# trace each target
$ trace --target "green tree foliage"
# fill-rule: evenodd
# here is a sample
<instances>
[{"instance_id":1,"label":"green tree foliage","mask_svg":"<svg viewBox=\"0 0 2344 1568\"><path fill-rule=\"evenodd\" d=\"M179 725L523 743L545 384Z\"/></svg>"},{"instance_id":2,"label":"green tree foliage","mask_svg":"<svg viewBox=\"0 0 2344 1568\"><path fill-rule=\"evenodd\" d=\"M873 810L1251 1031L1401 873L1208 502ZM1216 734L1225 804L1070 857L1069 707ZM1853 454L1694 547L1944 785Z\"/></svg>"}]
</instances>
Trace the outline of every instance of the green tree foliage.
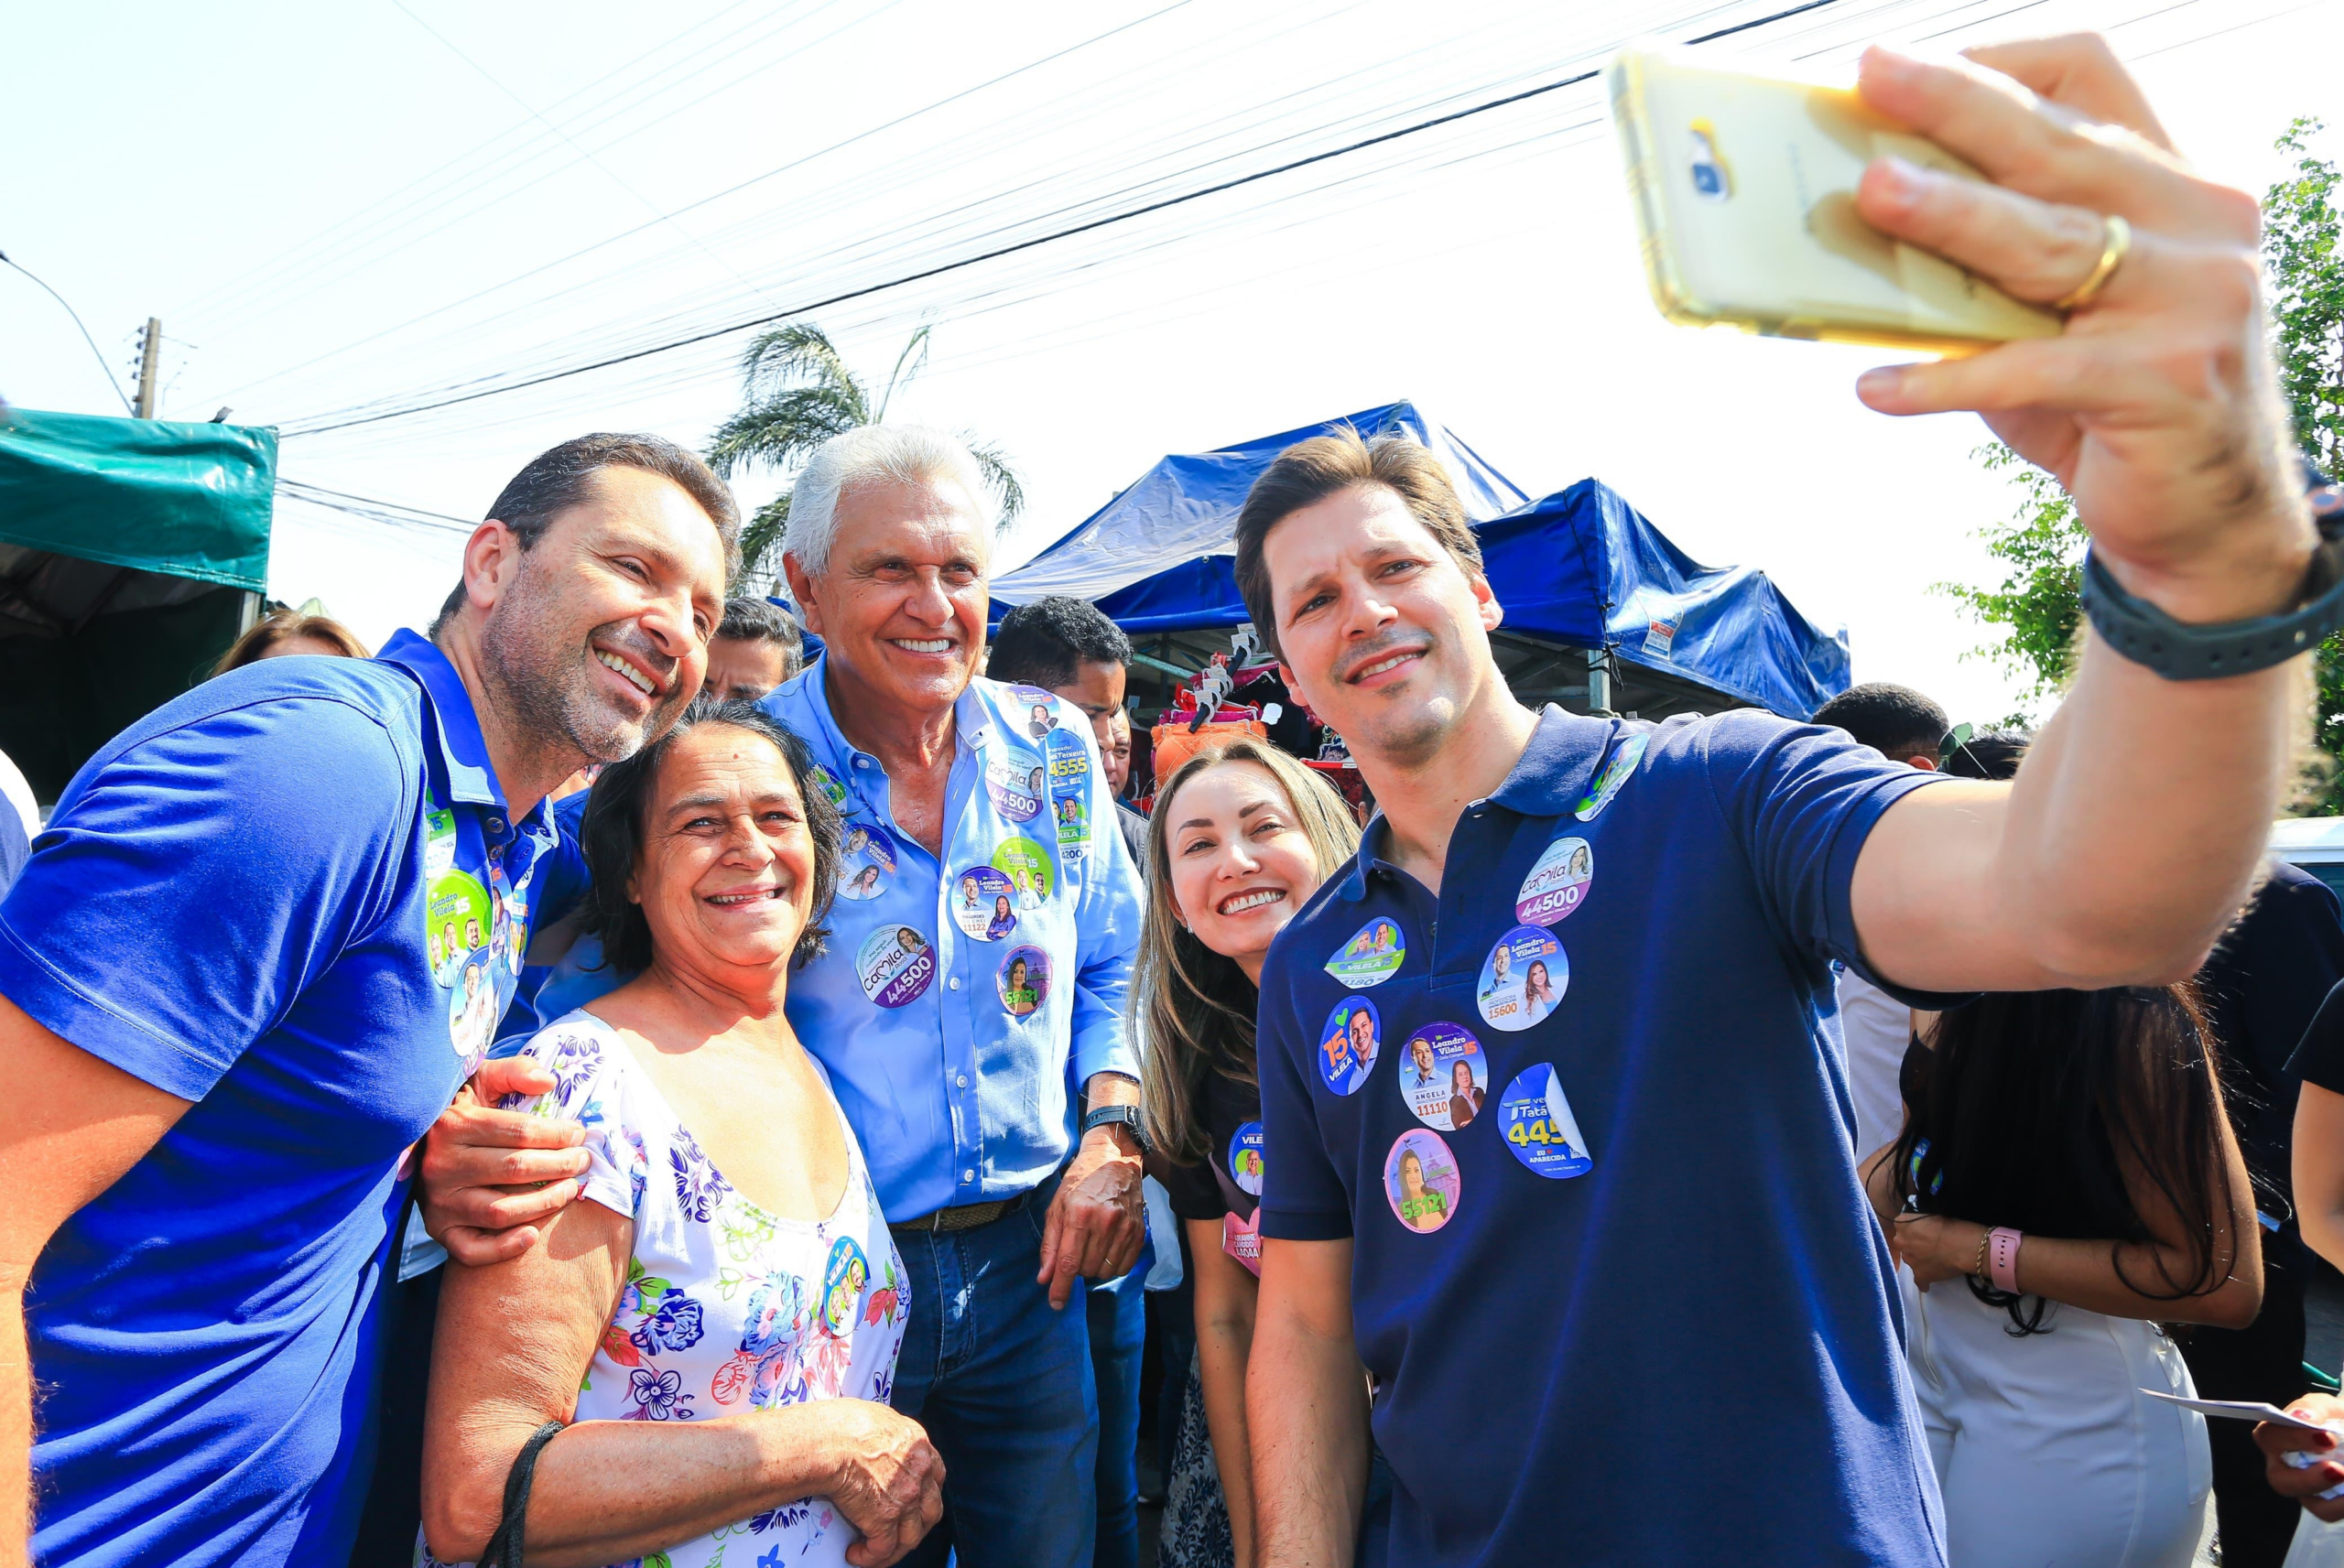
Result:
<instances>
[{"instance_id":1,"label":"green tree foliage","mask_svg":"<svg viewBox=\"0 0 2344 1568\"><path fill-rule=\"evenodd\" d=\"M2274 145L2296 159L2291 174L2270 188L2263 200L2263 252L2273 341L2282 388L2299 443L2333 476L2344 464L2344 229L2336 197L2343 178L2335 161L2313 156L2310 140L2324 128L2319 121L2299 116ZM2070 499L2054 480L1996 442L1977 454L1989 470L2009 470L2023 496L2012 516L1980 532L1989 554L2004 570L1996 586L1937 585L2000 635L1977 651L2025 681L2029 708L2065 687L2081 619L2078 600L2085 535ZM2331 759L2344 753L2344 635L2327 640L2317 656L2317 743ZM2303 808L2323 814L2344 811L2344 770L2331 770L2317 780Z\"/></svg>"},{"instance_id":2,"label":"green tree foliage","mask_svg":"<svg viewBox=\"0 0 2344 1568\"><path fill-rule=\"evenodd\" d=\"M738 470L757 465L794 477L822 442L851 429L884 423L893 397L917 374L928 360L930 329L924 326L913 334L875 397L818 325L791 323L759 335L743 355L743 406L719 427L706 456L718 473L729 480ZM777 578L791 493L787 488L749 519L742 536L743 580ZM999 448L964 437L1000 506L1000 522L1005 525L1018 515L1024 505L1023 485Z\"/></svg>"}]
</instances>

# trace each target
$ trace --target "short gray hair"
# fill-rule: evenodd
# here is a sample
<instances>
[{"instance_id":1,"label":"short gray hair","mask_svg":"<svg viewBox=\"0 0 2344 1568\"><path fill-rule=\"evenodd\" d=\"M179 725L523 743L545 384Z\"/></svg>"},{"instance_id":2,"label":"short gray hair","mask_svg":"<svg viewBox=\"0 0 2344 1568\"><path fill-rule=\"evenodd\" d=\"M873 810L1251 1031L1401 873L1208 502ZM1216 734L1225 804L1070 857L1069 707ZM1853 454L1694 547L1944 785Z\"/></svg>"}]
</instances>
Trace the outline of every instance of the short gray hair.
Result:
<instances>
[{"instance_id":1,"label":"short gray hair","mask_svg":"<svg viewBox=\"0 0 2344 1568\"><path fill-rule=\"evenodd\" d=\"M993 503L982 470L963 440L948 431L918 426L870 426L835 435L819 447L793 487L783 551L808 572L826 571L837 533L839 503L844 492L858 486L892 483L960 486L967 496L989 548L995 524Z\"/></svg>"}]
</instances>

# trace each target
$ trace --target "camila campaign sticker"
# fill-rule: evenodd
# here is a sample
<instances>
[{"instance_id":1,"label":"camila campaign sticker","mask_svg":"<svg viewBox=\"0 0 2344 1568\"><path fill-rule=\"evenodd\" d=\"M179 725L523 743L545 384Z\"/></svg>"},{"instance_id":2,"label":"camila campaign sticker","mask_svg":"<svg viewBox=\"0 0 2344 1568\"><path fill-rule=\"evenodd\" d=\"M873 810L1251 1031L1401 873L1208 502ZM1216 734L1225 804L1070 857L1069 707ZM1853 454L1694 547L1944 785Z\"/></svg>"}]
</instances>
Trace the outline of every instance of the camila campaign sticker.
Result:
<instances>
[{"instance_id":1,"label":"camila campaign sticker","mask_svg":"<svg viewBox=\"0 0 2344 1568\"><path fill-rule=\"evenodd\" d=\"M1540 1062L1517 1076L1501 1098L1498 1124L1508 1147L1521 1163L1539 1176L1559 1179L1580 1175L1592 1167L1591 1155L1571 1111L1553 1065Z\"/></svg>"},{"instance_id":2,"label":"camila campaign sticker","mask_svg":"<svg viewBox=\"0 0 2344 1568\"><path fill-rule=\"evenodd\" d=\"M1639 732L1626 738L1613 753L1587 795L1576 805L1574 815L1581 822L1591 820L1609 804L1632 775L1648 744L1649 732Z\"/></svg>"},{"instance_id":3,"label":"camila campaign sticker","mask_svg":"<svg viewBox=\"0 0 2344 1568\"><path fill-rule=\"evenodd\" d=\"M852 1237L841 1237L833 1244L826 1263L823 1282L821 1316L833 1337L845 1337L857 1319L862 1295L870 1275L866 1257Z\"/></svg>"},{"instance_id":4,"label":"camila campaign sticker","mask_svg":"<svg viewBox=\"0 0 2344 1568\"><path fill-rule=\"evenodd\" d=\"M1527 1029L1549 1015L1568 986L1568 964L1560 944L1546 928L1519 925L1503 935L1485 959L1477 988L1478 1007L1482 1020L1492 1028L1511 1032Z\"/></svg>"},{"instance_id":5,"label":"camila campaign sticker","mask_svg":"<svg viewBox=\"0 0 2344 1568\"><path fill-rule=\"evenodd\" d=\"M1036 841L1023 837L1013 837L999 844L992 858L992 865L1010 881L1014 909L1019 913L1041 910L1050 894L1053 872L1051 857Z\"/></svg>"},{"instance_id":6,"label":"camila campaign sticker","mask_svg":"<svg viewBox=\"0 0 2344 1568\"><path fill-rule=\"evenodd\" d=\"M1060 857L1064 860L1082 860L1087 853L1090 835L1088 806L1091 763L1081 737L1068 730L1056 730L1045 739L1048 795Z\"/></svg>"},{"instance_id":7,"label":"camila campaign sticker","mask_svg":"<svg viewBox=\"0 0 2344 1568\"><path fill-rule=\"evenodd\" d=\"M452 870L429 883L426 904L427 949L437 981L444 987L456 983L466 957L487 946L493 917L493 900L479 879L467 872Z\"/></svg>"},{"instance_id":8,"label":"camila campaign sticker","mask_svg":"<svg viewBox=\"0 0 2344 1568\"><path fill-rule=\"evenodd\" d=\"M841 859L838 896L853 901L865 901L878 897L896 871L896 856L885 830L859 824L848 827Z\"/></svg>"},{"instance_id":9,"label":"camila campaign sticker","mask_svg":"<svg viewBox=\"0 0 2344 1568\"><path fill-rule=\"evenodd\" d=\"M817 763L812 770L812 775L818 786L832 804L844 809L848 794L841 782L824 766Z\"/></svg>"},{"instance_id":10,"label":"camila campaign sticker","mask_svg":"<svg viewBox=\"0 0 2344 1568\"><path fill-rule=\"evenodd\" d=\"M1049 992L1051 968L1049 956L1041 948L1028 944L1012 947L1004 957L997 974L997 987L1003 1005L1013 1017L1028 1018L1042 1009Z\"/></svg>"},{"instance_id":11,"label":"camila campaign sticker","mask_svg":"<svg viewBox=\"0 0 2344 1568\"><path fill-rule=\"evenodd\" d=\"M1030 739L1039 743L1058 728L1056 697L1049 692L1028 686L1020 685L1012 687L1009 695L1017 714L1015 730Z\"/></svg>"},{"instance_id":12,"label":"camila campaign sticker","mask_svg":"<svg viewBox=\"0 0 2344 1568\"><path fill-rule=\"evenodd\" d=\"M1000 813L1015 822L1029 821L1040 811L1046 790L1044 765L1030 753L1013 747L993 747L986 763L985 779L986 792Z\"/></svg>"},{"instance_id":13,"label":"camila campaign sticker","mask_svg":"<svg viewBox=\"0 0 2344 1568\"><path fill-rule=\"evenodd\" d=\"M1591 850L1585 838L1566 836L1549 843L1517 892L1516 919L1525 925L1551 926L1577 910L1591 881Z\"/></svg>"},{"instance_id":14,"label":"camila campaign sticker","mask_svg":"<svg viewBox=\"0 0 2344 1568\"><path fill-rule=\"evenodd\" d=\"M989 865L977 865L964 870L956 880L950 903L955 923L971 938L997 942L1016 927L1015 894L1009 878Z\"/></svg>"},{"instance_id":15,"label":"camila campaign sticker","mask_svg":"<svg viewBox=\"0 0 2344 1568\"><path fill-rule=\"evenodd\" d=\"M1227 1153L1228 1167L1232 1178L1242 1192L1258 1197L1263 1191L1264 1160L1264 1124L1259 1120L1249 1120L1241 1125L1232 1136Z\"/></svg>"},{"instance_id":16,"label":"camila campaign sticker","mask_svg":"<svg viewBox=\"0 0 2344 1568\"><path fill-rule=\"evenodd\" d=\"M1387 917L1378 917L1367 923L1329 959L1324 967L1328 973L1347 987L1357 990L1376 985L1390 978L1405 961L1405 941L1396 922Z\"/></svg>"},{"instance_id":17,"label":"camila campaign sticker","mask_svg":"<svg viewBox=\"0 0 2344 1568\"><path fill-rule=\"evenodd\" d=\"M1436 1133L1421 1128L1402 1133L1391 1148L1384 1163L1384 1184L1392 1210L1403 1225L1416 1233L1429 1233L1442 1227L1455 1214L1460 1194L1460 1178L1456 1161L1447 1143Z\"/></svg>"},{"instance_id":18,"label":"camila campaign sticker","mask_svg":"<svg viewBox=\"0 0 2344 1568\"><path fill-rule=\"evenodd\" d=\"M1260 1271L1261 1239L1258 1228L1260 1215L1258 1208L1253 1214L1242 1218L1233 1212L1224 1213L1222 1242L1224 1252L1258 1277Z\"/></svg>"},{"instance_id":19,"label":"camila campaign sticker","mask_svg":"<svg viewBox=\"0 0 2344 1568\"><path fill-rule=\"evenodd\" d=\"M1458 1023L1441 1022L1427 1024L1411 1034L1400 1053L1395 1075L1401 1092L1411 1112L1426 1124L1444 1132L1462 1129L1475 1119L1486 1098L1488 1062L1477 1038Z\"/></svg>"},{"instance_id":20,"label":"camila campaign sticker","mask_svg":"<svg viewBox=\"0 0 2344 1568\"><path fill-rule=\"evenodd\" d=\"M883 925L866 935L856 956L856 974L868 998L879 1006L891 1009L903 1007L924 992L934 978L937 963L934 946L923 934L907 925Z\"/></svg>"},{"instance_id":21,"label":"camila campaign sticker","mask_svg":"<svg viewBox=\"0 0 2344 1568\"><path fill-rule=\"evenodd\" d=\"M1371 1074L1380 1049L1380 1016L1373 1003L1363 998L1351 998L1338 1004L1329 1016L1318 1049L1318 1065L1326 1084L1336 1094L1347 1096L1355 1092Z\"/></svg>"}]
</instances>

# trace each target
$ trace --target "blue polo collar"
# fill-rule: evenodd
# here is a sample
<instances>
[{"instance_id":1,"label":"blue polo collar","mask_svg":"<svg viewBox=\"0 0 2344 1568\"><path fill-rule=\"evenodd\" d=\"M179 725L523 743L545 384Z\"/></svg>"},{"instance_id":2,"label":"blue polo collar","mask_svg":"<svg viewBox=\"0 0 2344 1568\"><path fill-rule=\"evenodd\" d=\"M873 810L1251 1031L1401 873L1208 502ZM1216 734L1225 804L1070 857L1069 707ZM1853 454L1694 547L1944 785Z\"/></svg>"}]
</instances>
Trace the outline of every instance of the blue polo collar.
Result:
<instances>
[{"instance_id":1,"label":"blue polo collar","mask_svg":"<svg viewBox=\"0 0 2344 1568\"><path fill-rule=\"evenodd\" d=\"M433 722L433 785L445 800L505 808L506 799L492 765L471 696L451 663L435 644L410 630L396 632L376 657L406 669L423 688Z\"/></svg>"},{"instance_id":2,"label":"blue polo collar","mask_svg":"<svg viewBox=\"0 0 2344 1568\"><path fill-rule=\"evenodd\" d=\"M869 755L857 750L838 727L827 692L827 652L816 657L798 677L802 695L820 729L822 741L834 756L849 761ZM994 710L980 689L985 683L981 677L973 678L954 702L956 747L980 752L990 741L995 723ZM876 758L868 758L874 767L880 765Z\"/></svg>"},{"instance_id":3,"label":"blue polo collar","mask_svg":"<svg viewBox=\"0 0 2344 1568\"><path fill-rule=\"evenodd\" d=\"M1499 788L1486 801L1469 804L1469 813L1486 804L1501 806L1524 816L1555 816L1571 811L1590 787L1599 764L1625 728L1619 719L1601 719L1571 714L1556 704L1545 706L1525 750ZM1389 827L1379 810L1363 830L1359 849L1338 889L1347 902L1358 903L1365 897L1370 875L1378 869L1391 871L1380 849Z\"/></svg>"}]
</instances>

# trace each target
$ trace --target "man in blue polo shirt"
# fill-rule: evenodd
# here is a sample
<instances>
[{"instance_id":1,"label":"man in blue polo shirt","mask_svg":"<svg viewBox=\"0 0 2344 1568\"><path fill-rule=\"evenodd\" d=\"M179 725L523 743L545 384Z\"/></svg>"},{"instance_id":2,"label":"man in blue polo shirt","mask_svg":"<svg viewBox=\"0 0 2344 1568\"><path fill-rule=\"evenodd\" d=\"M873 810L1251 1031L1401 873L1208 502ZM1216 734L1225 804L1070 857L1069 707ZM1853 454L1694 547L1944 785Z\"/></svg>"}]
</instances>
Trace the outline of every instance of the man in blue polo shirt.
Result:
<instances>
[{"instance_id":1,"label":"man in blue polo shirt","mask_svg":"<svg viewBox=\"0 0 2344 1568\"><path fill-rule=\"evenodd\" d=\"M1828 1027L1835 958L1907 995L2184 979L2236 905L2285 778L2304 683L2284 636L2239 630L2222 665L2182 666L2143 640L2137 664L2096 643L2014 785L1932 781L1830 732L1751 711L1653 725L1522 708L1489 653L1502 611L1448 479L1422 448L1338 436L1290 448L1258 481L1237 524L1236 579L1291 688L1343 736L1383 807L1357 855L1280 934L1264 971L1258 1038L1266 1157L1261 1294L1247 1388L1260 1563L1285 1568L1352 1562L1433 1568L1529 1563L1942 1564L1938 1490L1904 1369L1891 1258L1852 1169L1852 1112ZM2092 281L2073 318L2091 353L2043 368L2078 338L1866 376L1863 397L1886 413L1991 407L1998 433L2067 481L2103 568L2176 622L2222 625L2334 602L2329 569L2286 463L2255 298L2252 215L2127 138L2096 135L1982 77L1871 54L1863 80L1873 103L1992 171L2074 182L2031 195L2118 204L2139 232L2005 191L1879 164L1865 177L1865 216L2042 301ZM2067 41L1989 55L2042 91L2121 110L2140 101L2104 52ZM1387 1515L1361 1520L1370 1424L1395 1477ZM1340 957L1380 922L1397 928L1393 964L1367 976ZM1450 1078L1450 1097L1405 1092L1418 1045Z\"/></svg>"},{"instance_id":2,"label":"man in blue polo shirt","mask_svg":"<svg viewBox=\"0 0 2344 1568\"><path fill-rule=\"evenodd\" d=\"M628 756L699 691L738 519L727 491L696 457L657 438L591 436L552 449L520 472L465 546L462 578L428 640L402 632L377 660L271 659L205 684L137 722L97 754L65 791L0 913L0 1043L15 1110L0 1131L0 1346L24 1342L43 1392L29 1464L39 1497L31 1552L43 1564L332 1564L348 1558L371 1448L379 1291L413 1147L478 1062L518 972L536 862L551 842L541 798L582 762ZM24 1464L30 1418L26 1357L0 1357L0 1469ZM24 1493L11 1481L0 1517L0 1561L25 1561Z\"/></svg>"}]
</instances>

